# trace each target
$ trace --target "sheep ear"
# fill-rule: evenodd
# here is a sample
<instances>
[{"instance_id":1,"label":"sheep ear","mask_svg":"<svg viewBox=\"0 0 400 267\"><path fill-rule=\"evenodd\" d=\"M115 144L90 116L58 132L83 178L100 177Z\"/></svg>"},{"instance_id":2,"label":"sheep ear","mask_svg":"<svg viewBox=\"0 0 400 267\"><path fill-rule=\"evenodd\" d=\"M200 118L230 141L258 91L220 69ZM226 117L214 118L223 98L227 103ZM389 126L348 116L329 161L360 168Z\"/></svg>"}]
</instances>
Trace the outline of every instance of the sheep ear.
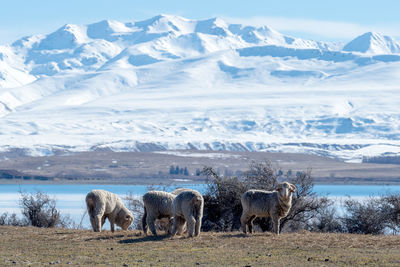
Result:
<instances>
[{"instance_id":1,"label":"sheep ear","mask_svg":"<svg viewBox=\"0 0 400 267\"><path fill-rule=\"evenodd\" d=\"M278 184L276 188L276 191L280 191L284 188L282 188L282 184Z\"/></svg>"},{"instance_id":2,"label":"sheep ear","mask_svg":"<svg viewBox=\"0 0 400 267\"><path fill-rule=\"evenodd\" d=\"M291 191L293 192L297 192L298 191L296 186L292 184L290 184Z\"/></svg>"}]
</instances>

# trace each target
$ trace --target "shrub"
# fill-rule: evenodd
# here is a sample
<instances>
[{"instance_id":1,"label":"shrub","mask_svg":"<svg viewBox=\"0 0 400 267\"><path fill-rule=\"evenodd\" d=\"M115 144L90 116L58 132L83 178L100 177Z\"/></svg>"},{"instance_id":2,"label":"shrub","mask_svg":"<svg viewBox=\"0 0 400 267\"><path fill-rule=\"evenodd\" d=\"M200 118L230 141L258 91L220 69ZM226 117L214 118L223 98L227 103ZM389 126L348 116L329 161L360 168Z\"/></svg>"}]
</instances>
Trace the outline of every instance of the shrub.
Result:
<instances>
[{"instance_id":1,"label":"shrub","mask_svg":"<svg viewBox=\"0 0 400 267\"><path fill-rule=\"evenodd\" d=\"M4 225L19 226L25 226L29 224L24 220L19 219L15 213L12 213L10 216L7 212L0 215L0 225Z\"/></svg>"},{"instance_id":2,"label":"shrub","mask_svg":"<svg viewBox=\"0 0 400 267\"><path fill-rule=\"evenodd\" d=\"M317 214L315 218L311 219L306 226L305 229L315 232L325 232L323 233L329 232L340 233L345 232L342 222L340 218L337 213L337 211L334 207L330 206L328 206L320 210L320 213Z\"/></svg>"},{"instance_id":3,"label":"shrub","mask_svg":"<svg viewBox=\"0 0 400 267\"><path fill-rule=\"evenodd\" d=\"M126 207L131 211L134 216L134 220L130 227L130 229L136 229L141 230L142 226L141 225L141 220L143 216L144 212L144 205L141 199L136 198L132 192L130 192L122 199L126 202Z\"/></svg>"},{"instance_id":4,"label":"shrub","mask_svg":"<svg viewBox=\"0 0 400 267\"><path fill-rule=\"evenodd\" d=\"M47 195L39 191L38 192L29 194L25 194L21 192L20 205L22 210L22 214L30 226L49 228L63 225L59 211L56 208L56 200L52 199Z\"/></svg>"},{"instance_id":5,"label":"shrub","mask_svg":"<svg viewBox=\"0 0 400 267\"><path fill-rule=\"evenodd\" d=\"M351 233L364 234L383 234L385 229L387 225L387 218L386 213L382 209L382 199L376 198L370 198L361 202L356 200L350 199L345 200L344 203L345 212L342 218L342 222L347 232Z\"/></svg>"},{"instance_id":6,"label":"shrub","mask_svg":"<svg viewBox=\"0 0 400 267\"><path fill-rule=\"evenodd\" d=\"M205 231L212 231L210 230L221 231L240 229L240 218L242 210L240 199L242 195L247 189L248 187L245 182L241 181L236 177L221 177L211 168L206 168L202 171L207 175L212 177L208 184L207 190L204 196L204 208L202 229Z\"/></svg>"},{"instance_id":7,"label":"shrub","mask_svg":"<svg viewBox=\"0 0 400 267\"><path fill-rule=\"evenodd\" d=\"M400 229L400 194L389 194L380 198L380 205L381 213L385 214L385 218L387 222L386 224L389 229L394 233L399 233Z\"/></svg>"}]
</instances>

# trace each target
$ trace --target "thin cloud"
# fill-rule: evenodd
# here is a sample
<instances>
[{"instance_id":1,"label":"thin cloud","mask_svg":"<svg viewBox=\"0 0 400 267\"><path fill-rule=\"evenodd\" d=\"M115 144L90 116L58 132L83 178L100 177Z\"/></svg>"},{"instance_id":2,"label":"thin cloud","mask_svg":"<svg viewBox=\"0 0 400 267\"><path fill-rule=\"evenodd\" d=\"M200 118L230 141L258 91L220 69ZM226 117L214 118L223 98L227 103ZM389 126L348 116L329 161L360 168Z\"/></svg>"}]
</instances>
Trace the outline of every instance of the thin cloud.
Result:
<instances>
[{"instance_id":1,"label":"thin cloud","mask_svg":"<svg viewBox=\"0 0 400 267\"><path fill-rule=\"evenodd\" d=\"M346 22L329 21L309 19L288 18L282 17L258 17L244 18L224 17L224 19L232 23L238 23L246 25L262 26L266 25L278 31L285 33L305 35L305 36L321 40L327 40L348 41L366 32L371 32L369 31L377 32L384 35L388 35L394 37L400 37L399 27L394 25L384 26L369 26Z\"/></svg>"}]
</instances>

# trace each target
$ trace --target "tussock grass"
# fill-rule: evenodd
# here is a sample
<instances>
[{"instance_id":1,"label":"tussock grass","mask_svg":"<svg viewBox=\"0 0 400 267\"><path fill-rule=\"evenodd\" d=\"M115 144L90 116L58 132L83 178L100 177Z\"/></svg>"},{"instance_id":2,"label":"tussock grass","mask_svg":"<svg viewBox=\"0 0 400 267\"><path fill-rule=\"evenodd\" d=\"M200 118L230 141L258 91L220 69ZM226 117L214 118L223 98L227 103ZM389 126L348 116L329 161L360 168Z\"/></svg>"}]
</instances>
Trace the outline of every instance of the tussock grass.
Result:
<instances>
[{"instance_id":1,"label":"tussock grass","mask_svg":"<svg viewBox=\"0 0 400 267\"><path fill-rule=\"evenodd\" d=\"M64 266L197 266L335 266L400 266L400 236L380 236L312 233L306 232L277 235L269 233L258 233L247 236L239 232L219 233L203 233L197 238L174 237L176 238L145 236L137 231L116 231L114 234L108 231L97 233L87 230L45 229L30 227L20 227L0 226L0 266L45 266L49 265Z\"/></svg>"}]
</instances>

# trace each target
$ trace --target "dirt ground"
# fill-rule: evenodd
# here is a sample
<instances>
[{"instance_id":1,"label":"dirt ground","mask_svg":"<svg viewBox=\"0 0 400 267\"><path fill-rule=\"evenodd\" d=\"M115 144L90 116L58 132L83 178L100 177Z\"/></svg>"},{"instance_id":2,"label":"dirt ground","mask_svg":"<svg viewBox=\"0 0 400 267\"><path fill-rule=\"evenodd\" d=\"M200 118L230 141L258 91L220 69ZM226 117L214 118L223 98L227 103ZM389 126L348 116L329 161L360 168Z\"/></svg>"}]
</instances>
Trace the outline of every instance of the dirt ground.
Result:
<instances>
[{"instance_id":1,"label":"dirt ground","mask_svg":"<svg viewBox=\"0 0 400 267\"><path fill-rule=\"evenodd\" d=\"M217 233L213 232L202 233L196 238L176 237L172 238L163 236L156 237L143 235L138 231L123 231L95 233L87 230L43 229L31 227L22 227L0 226L0 266L7 266L123 266L400 266L400 236L376 236L364 235L311 233L307 232L295 233L287 233L277 236L271 233L258 233L248 236L238 232Z\"/></svg>"}]
</instances>

